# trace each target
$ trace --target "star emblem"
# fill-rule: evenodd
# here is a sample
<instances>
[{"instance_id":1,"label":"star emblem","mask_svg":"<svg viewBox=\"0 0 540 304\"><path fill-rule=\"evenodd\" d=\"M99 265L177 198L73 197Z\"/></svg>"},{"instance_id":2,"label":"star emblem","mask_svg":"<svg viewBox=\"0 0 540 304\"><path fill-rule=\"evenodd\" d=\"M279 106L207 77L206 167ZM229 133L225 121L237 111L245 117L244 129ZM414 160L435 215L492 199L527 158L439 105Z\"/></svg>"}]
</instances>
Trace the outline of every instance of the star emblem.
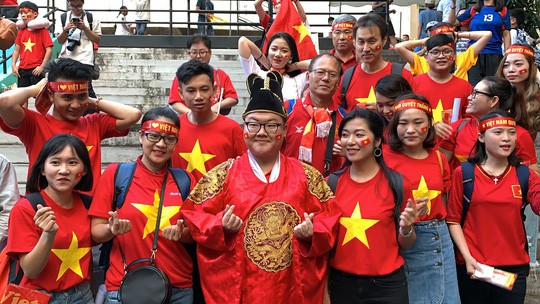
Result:
<instances>
[{"instance_id":1,"label":"star emblem","mask_svg":"<svg viewBox=\"0 0 540 304\"><path fill-rule=\"evenodd\" d=\"M94 147L92 146L86 146L88 152Z\"/></svg>"},{"instance_id":2,"label":"star emblem","mask_svg":"<svg viewBox=\"0 0 540 304\"><path fill-rule=\"evenodd\" d=\"M24 51L28 51L32 52L33 50L33 46L37 43L34 43L32 42L30 37L29 37L27 42L23 42L23 44L25 47Z\"/></svg>"},{"instance_id":3,"label":"star emblem","mask_svg":"<svg viewBox=\"0 0 540 304\"><path fill-rule=\"evenodd\" d=\"M442 119L442 114L444 110L441 99L440 98L435 109L434 108L432 112L433 114L433 119L434 123L440 122L444 121Z\"/></svg>"},{"instance_id":4,"label":"star emblem","mask_svg":"<svg viewBox=\"0 0 540 304\"><path fill-rule=\"evenodd\" d=\"M300 25L292 26L295 30L299 32L300 36L298 43L298 44L301 43L306 36L309 36L309 32L306 27L304 23L302 22Z\"/></svg>"},{"instance_id":5,"label":"star emblem","mask_svg":"<svg viewBox=\"0 0 540 304\"><path fill-rule=\"evenodd\" d=\"M159 207L160 195L158 190L156 189L154 196L154 200L152 205L149 205L137 203L132 203L133 206L144 214L148 218L144 229L142 238L144 239L147 235L153 233L155 230L157 219L157 215ZM167 226L171 225L170 219L179 212L181 206L163 206L162 208L160 224L159 229L162 230Z\"/></svg>"},{"instance_id":6,"label":"star emblem","mask_svg":"<svg viewBox=\"0 0 540 304\"><path fill-rule=\"evenodd\" d=\"M64 274L69 268L76 274L83 278L82 270L80 264L80 260L90 251L91 247L85 247L79 248L78 241L76 234L72 231L72 241L67 249L50 249L61 261L59 272L56 280L58 281Z\"/></svg>"},{"instance_id":7,"label":"star emblem","mask_svg":"<svg viewBox=\"0 0 540 304\"><path fill-rule=\"evenodd\" d=\"M205 162L215 157L217 155L202 153L200 145L199 140L197 140L191 152L187 153L179 153L180 156L188 162L187 171L191 172L196 169L202 174L206 174L207 172L205 165Z\"/></svg>"},{"instance_id":8,"label":"star emblem","mask_svg":"<svg viewBox=\"0 0 540 304\"><path fill-rule=\"evenodd\" d=\"M342 245L343 246L350 241L355 238L359 240L369 249L369 245L366 233L366 230L376 224L380 220L366 219L362 219L359 203L357 203L353 212L350 217L340 217L340 224L344 226L347 230Z\"/></svg>"},{"instance_id":9,"label":"star emblem","mask_svg":"<svg viewBox=\"0 0 540 304\"><path fill-rule=\"evenodd\" d=\"M371 86L370 91L368 96L364 98L356 98L355 100L359 103L374 103L376 102L376 98L375 93L373 86Z\"/></svg>"},{"instance_id":10,"label":"star emblem","mask_svg":"<svg viewBox=\"0 0 540 304\"><path fill-rule=\"evenodd\" d=\"M431 211L431 200L437 197L441 192L442 191L428 189L427 184L423 175L422 174L418 187L418 189L411 191L413 192L413 196L415 199L419 198L428 197L428 202L427 204L428 210L427 214L429 215Z\"/></svg>"}]
</instances>

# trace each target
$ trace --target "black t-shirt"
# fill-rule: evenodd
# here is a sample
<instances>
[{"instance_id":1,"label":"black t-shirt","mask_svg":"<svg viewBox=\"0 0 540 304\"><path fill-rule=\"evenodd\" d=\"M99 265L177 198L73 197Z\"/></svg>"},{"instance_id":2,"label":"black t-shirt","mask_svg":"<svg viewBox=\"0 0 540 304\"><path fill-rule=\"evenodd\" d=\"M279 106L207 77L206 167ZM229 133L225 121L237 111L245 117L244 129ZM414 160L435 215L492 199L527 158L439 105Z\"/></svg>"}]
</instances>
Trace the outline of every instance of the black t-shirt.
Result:
<instances>
[{"instance_id":1,"label":"black t-shirt","mask_svg":"<svg viewBox=\"0 0 540 304\"><path fill-rule=\"evenodd\" d=\"M198 0L196 6L197 6L201 9L199 10L210 10L208 11L214 10L214 6L212 2L209 0ZM199 14L199 16L204 16L204 14Z\"/></svg>"}]
</instances>

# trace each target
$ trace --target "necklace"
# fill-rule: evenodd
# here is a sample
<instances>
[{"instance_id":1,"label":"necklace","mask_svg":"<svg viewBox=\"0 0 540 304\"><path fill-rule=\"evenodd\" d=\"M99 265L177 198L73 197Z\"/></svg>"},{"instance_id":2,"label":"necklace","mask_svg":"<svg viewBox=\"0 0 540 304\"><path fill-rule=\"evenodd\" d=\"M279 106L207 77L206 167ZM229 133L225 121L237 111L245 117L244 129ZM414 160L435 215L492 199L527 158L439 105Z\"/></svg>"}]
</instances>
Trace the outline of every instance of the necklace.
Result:
<instances>
[{"instance_id":1,"label":"necklace","mask_svg":"<svg viewBox=\"0 0 540 304\"><path fill-rule=\"evenodd\" d=\"M507 164L501 173L497 175L492 172L491 169L487 168L487 166L482 166L482 167L486 172L487 173L493 178L494 184L497 184L500 179L505 173L507 171L508 165L509 164Z\"/></svg>"}]
</instances>

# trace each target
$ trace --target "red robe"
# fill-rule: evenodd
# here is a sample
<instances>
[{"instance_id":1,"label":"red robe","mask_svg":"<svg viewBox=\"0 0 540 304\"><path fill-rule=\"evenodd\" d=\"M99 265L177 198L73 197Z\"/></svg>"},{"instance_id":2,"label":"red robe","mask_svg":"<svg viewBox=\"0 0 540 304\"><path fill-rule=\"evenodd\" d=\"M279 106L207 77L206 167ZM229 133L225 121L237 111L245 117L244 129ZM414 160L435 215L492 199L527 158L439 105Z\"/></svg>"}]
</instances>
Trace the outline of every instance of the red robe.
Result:
<instances>
[{"instance_id":1,"label":"red robe","mask_svg":"<svg viewBox=\"0 0 540 304\"><path fill-rule=\"evenodd\" d=\"M204 295L207 303L274 303L309 304L322 302L326 275L327 260L326 254L333 247L340 213L330 190L319 173L313 167L301 163L295 159L282 156L279 176L275 182L264 183L254 175L247 153L235 160L230 160L216 167L201 179L182 208L182 213L198 246L198 258ZM235 204L234 213L242 219L242 228L235 234L225 236L222 226L222 214L227 204ZM299 224L305 219L304 212L315 213L312 242L298 240L293 233L293 227Z\"/></svg>"}]
</instances>

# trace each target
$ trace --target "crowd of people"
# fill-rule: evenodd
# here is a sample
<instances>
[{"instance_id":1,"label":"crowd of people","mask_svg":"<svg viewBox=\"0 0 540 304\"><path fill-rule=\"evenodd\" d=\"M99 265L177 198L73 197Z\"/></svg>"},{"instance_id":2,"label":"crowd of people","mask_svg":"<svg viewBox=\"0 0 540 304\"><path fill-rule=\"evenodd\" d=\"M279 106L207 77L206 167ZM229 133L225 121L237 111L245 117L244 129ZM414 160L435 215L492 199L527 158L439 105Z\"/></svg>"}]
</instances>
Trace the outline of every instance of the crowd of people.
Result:
<instances>
[{"instance_id":1,"label":"crowd of people","mask_svg":"<svg viewBox=\"0 0 540 304\"><path fill-rule=\"evenodd\" d=\"M510 42L510 16L501 0L483 0L456 17L455 0L450 0L449 15L436 24L425 27L427 38L391 43L407 65L384 60L383 49L394 33L380 14L388 12L385 5L373 4L382 10L359 17L339 15L332 22L333 51L301 61L295 39L283 31L270 36L264 49L244 36L238 40L238 52L250 97L242 116L242 126L227 116L239 101L234 85L225 71L211 66L211 37L196 34L186 43L190 59L178 68L171 85L169 104L142 113L134 107L96 97L91 89L95 44L100 40L100 23L83 10L84 0L68 0L71 9L59 39L64 45L59 59L47 60L47 40L40 47L38 65L14 68L21 78L24 70L38 78L0 95L0 127L4 133L15 135L23 144L29 159L26 195L19 198L10 162L1 162L3 193L12 198L0 215L10 212L8 228L0 224L0 235L7 234L6 256L18 262L23 275L19 285L49 295L49 303L93 303L92 265L100 254L91 247L102 244L100 264L105 270L103 303L153 303L159 295L131 287L132 280L146 281L132 272L140 263L157 270L166 279L149 282L166 290L157 303L462 303L524 303L530 262L524 219L540 213L540 183L534 140L540 128L540 77L532 45ZM126 136L142 117L138 138L142 152L133 162L110 165L101 173L101 141L106 138ZM37 18L37 8L24 1L19 8L23 23ZM465 52L456 53L459 39L469 39ZM457 31L455 18L470 30ZM18 42L21 65L26 55ZM34 98L36 111L28 107L28 99ZM29 25L24 38L37 32ZM295 0L295 8L303 11L299 0ZM74 34L80 37L73 47Z\"/></svg>"}]
</instances>

